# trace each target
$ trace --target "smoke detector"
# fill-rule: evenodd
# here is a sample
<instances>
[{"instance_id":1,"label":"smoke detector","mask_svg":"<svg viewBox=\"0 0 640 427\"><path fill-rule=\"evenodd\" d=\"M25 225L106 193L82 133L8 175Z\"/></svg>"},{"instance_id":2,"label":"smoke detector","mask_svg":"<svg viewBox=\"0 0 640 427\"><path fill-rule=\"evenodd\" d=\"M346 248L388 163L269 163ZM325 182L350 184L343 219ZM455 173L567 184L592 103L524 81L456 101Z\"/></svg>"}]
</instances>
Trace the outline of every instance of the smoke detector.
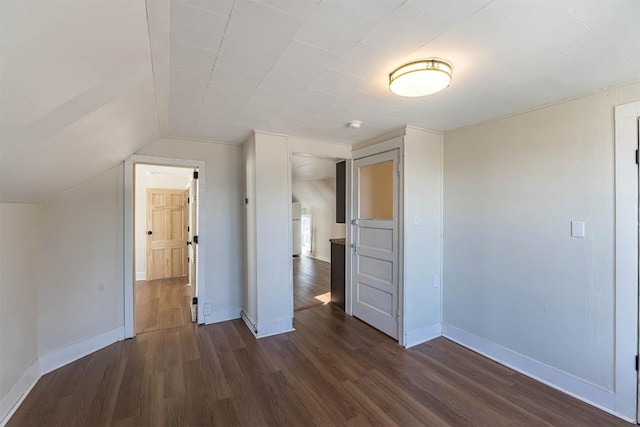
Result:
<instances>
[{"instance_id":1,"label":"smoke detector","mask_svg":"<svg viewBox=\"0 0 640 427\"><path fill-rule=\"evenodd\" d=\"M361 126L362 122L358 120L354 120L347 123L347 126L352 129L359 129Z\"/></svg>"}]
</instances>

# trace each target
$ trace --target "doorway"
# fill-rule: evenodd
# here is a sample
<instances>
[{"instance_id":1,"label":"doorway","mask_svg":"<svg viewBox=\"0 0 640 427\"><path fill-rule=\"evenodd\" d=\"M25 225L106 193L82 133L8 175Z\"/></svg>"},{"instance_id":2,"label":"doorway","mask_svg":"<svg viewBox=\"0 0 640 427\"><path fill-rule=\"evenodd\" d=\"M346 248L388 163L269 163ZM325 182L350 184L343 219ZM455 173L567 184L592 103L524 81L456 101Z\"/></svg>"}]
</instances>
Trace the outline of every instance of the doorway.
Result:
<instances>
[{"instance_id":1,"label":"doorway","mask_svg":"<svg viewBox=\"0 0 640 427\"><path fill-rule=\"evenodd\" d=\"M133 284L134 318L134 333L138 334L187 325L197 320L197 310L194 304L197 300L197 236L198 214L197 191L198 173L195 167L168 166L153 164L135 163L133 167L134 191L134 260L135 280Z\"/></svg>"},{"instance_id":2,"label":"doorway","mask_svg":"<svg viewBox=\"0 0 640 427\"><path fill-rule=\"evenodd\" d=\"M134 284L134 306L135 333L141 333L181 326L193 322L191 303L192 294L196 294L195 276L191 278L190 269L194 257L190 235L196 221L191 205L195 203L188 194L194 185L194 168L188 168L147 164L136 164L134 176L135 197L134 202L135 228L135 261L136 280Z\"/></svg>"},{"instance_id":3,"label":"doorway","mask_svg":"<svg viewBox=\"0 0 640 427\"><path fill-rule=\"evenodd\" d=\"M336 165L341 159L299 154L293 154L291 162L292 242L292 282L294 317L296 312L325 305L331 303L332 267L332 257L331 240L344 239L346 231L345 224L336 222Z\"/></svg>"}]
</instances>

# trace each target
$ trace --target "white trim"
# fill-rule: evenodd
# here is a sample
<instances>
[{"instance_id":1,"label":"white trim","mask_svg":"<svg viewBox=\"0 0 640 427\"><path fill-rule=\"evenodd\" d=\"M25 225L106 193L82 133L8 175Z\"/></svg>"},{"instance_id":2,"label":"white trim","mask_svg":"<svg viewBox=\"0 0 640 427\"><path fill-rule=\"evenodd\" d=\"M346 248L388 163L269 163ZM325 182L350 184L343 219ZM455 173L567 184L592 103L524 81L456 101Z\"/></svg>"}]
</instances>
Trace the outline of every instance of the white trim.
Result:
<instances>
[{"instance_id":1,"label":"white trim","mask_svg":"<svg viewBox=\"0 0 640 427\"><path fill-rule=\"evenodd\" d=\"M169 166L198 168L199 175L198 192L199 201L204 199L206 188L205 161L173 158L139 155L133 155L124 161L124 297L124 338L131 338L135 336L134 321L134 297L133 282L135 274L134 269L134 180L133 167L134 163L142 163ZM208 285L206 281L206 262L197 262L197 270L198 296L199 300L197 317L199 324L204 324L205 320L203 307L208 297ZM210 237L207 233L207 223L204 210L200 208L202 203L198 203L198 236L206 238ZM206 245L199 244L198 255L201 260L206 259Z\"/></svg>"},{"instance_id":2,"label":"white trim","mask_svg":"<svg viewBox=\"0 0 640 427\"><path fill-rule=\"evenodd\" d=\"M135 280L138 281L145 281L146 279L146 271L137 271L135 276Z\"/></svg>"},{"instance_id":3,"label":"white trim","mask_svg":"<svg viewBox=\"0 0 640 427\"><path fill-rule=\"evenodd\" d=\"M447 338L484 356L525 375L607 412L628 421L632 421L630 417L615 412L616 395L612 391L607 390L573 375L550 366L480 337L445 323L442 326L442 335Z\"/></svg>"},{"instance_id":4,"label":"white trim","mask_svg":"<svg viewBox=\"0 0 640 427\"><path fill-rule=\"evenodd\" d=\"M121 326L111 330L77 343L51 352L39 358L39 369L40 375L44 375L52 371L68 364L118 341L123 340L124 334L124 328Z\"/></svg>"},{"instance_id":5,"label":"white trim","mask_svg":"<svg viewBox=\"0 0 640 427\"><path fill-rule=\"evenodd\" d=\"M287 316L282 318L273 320L266 322L258 322L256 333L255 331L256 338L262 338L283 333L294 331L291 317Z\"/></svg>"},{"instance_id":6,"label":"white trim","mask_svg":"<svg viewBox=\"0 0 640 427\"><path fill-rule=\"evenodd\" d=\"M241 312L241 318L245 323L248 328L253 334L255 337L257 329L256 324L252 317L247 313L244 310L244 306Z\"/></svg>"},{"instance_id":7,"label":"white trim","mask_svg":"<svg viewBox=\"0 0 640 427\"><path fill-rule=\"evenodd\" d=\"M405 336L404 343L405 341L404 347L409 348L423 343L429 341L442 335L442 323L438 322L433 324L427 325L421 327L406 331Z\"/></svg>"},{"instance_id":8,"label":"white trim","mask_svg":"<svg viewBox=\"0 0 640 427\"><path fill-rule=\"evenodd\" d=\"M38 360L36 360L25 372L0 401L0 426L4 426L9 420L22 403L26 397L38 381L40 377Z\"/></svg>"},{"instance_id":9,"label":"white trim","mask_svg":"<svg viewBox=\"0 0 640 427\"><path fill-rule=\"evenodd\" d=\"M204 322L206 325L230 320L238 319L241 318L242 306L238 306L222 310L212 311L210 315L205 315Z\"/></svg>"},{"instance_id":10,"label":"white trim","mask_svg":"<svg viewBox=\"0 0 640 427\"><path fill-rule=\"evenodd\" d=\"M38 358L25 372L15 385L11 388L7 394L0 402L0 426L4 426L19 407L35 385L42 376L114 343L124 339L124 327L120 326L111 330L85 340L51 352Z\"/></svg>"},{"instance_id":11,"label":"white trim","mask_svg":"<svg viewBox=\"0 0 640 427\"><path fill-rule=\"evenodd\" d=\"M615 107L615 308L615 390L616 396L615 411L626 419L636 420L638 397L637 384L638 378L634 366L634 359L638 352L638 167L635 163L635 151L638 147L638 118L640 114L640 101Z\"/></svg>"},{"instance_id":12,"label":"white trim","mask_svg":"<svg viewBox=\"0 0 640 427\"><path fill-rule=\"evenodd\" d=\"M403 135L379 142L372 145L368 145L362 148L352 151L352 160L356 160L373 155L378 154L396 149L401 150L401 154L404 155L404 132Z\"/></svg>"},{"instance_id":13,"label":"white trim","mask_svg":"<svg viewBox=\"0 0 640 427\"><path fill-rule=\"evenodd\" d=\"M353 308L351 295L352 283L351 277L352 265L352 258L350 255L352 240L352 226L351 222L352 218L352 193L353 193L351 172L352 170L352 160L346 160L346 179L345 207L346 211L345 220L345 300L345 311L348 315L353 316Z\"/></svg>"}]
</instances>

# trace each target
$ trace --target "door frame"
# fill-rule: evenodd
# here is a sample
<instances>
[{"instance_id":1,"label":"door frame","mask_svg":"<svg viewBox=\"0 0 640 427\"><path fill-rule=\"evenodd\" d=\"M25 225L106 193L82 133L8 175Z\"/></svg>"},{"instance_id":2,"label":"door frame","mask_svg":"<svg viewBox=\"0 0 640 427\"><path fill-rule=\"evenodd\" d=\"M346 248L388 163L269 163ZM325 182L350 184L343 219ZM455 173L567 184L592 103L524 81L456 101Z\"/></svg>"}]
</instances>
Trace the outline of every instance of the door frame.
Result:
<instances>
[{"instance_id":1,"label":"door frame","mask_svg":"<svg viewBox=\"0 0 640 427\"><path fill-rule=\"evenodd\" d=\"M124 257L123 261L124 285L124 339L135 337L134 294L134 284L135 278L134 259L135 241L134 227L135 221L134 214L135 196L134 187L135 183L134 166L135 163L198 169L198 193L199 203L203 200L205 188L205 161L140 155L133 155L124 161ZM196 263L199 299L206 295L207 284L205 279L206 267L205 263ZM198 230L199 236L206 235L206 226L205 215L198 202ZM203 305L200 300L197 309L198 324L204 324ZM205 259L205 245L198 245L198 255L200 259Z\"/></svg>"},{"instance_id":2,"label":"door frame","mask_svg":"<svg viewBox=\"0 0 640 427\"><path fill-rule=\"evenodd\" d=\"M638 353L638 297L638 219L639 209L638 200L639 196L638 167L635 162L635 154L638 147L638 117L640 117L640 101L615 107L615 282L615 412L632 422L637 422L638 392L638 373L635 369L635 358Z\"/></svg>"},{"instance_id":3,"label":"door frame","mask_svg":"<svg viewBox=\"0 0 640 427\"><path fill-rule=\"evenodd\" d=\"M404 311L405 305L404 276L405 265L404 252L404 142L404 136L398 136L352 151L352 159L348 163L347 173L349 188L347 202L347 218L349 222L347 230L347 247L349 251L347 269L347 283L345 291L345 307L348 314L353 315L353 308L352 257L351 251L355 236L351 221L354 216L354 193L353 189L354 175L353 161L362 158L398 149L398 167L400 172L398 178L398 303L398 344L404 347L406 345L405 338L405 315Z\"/></svg>"}]
</instances>

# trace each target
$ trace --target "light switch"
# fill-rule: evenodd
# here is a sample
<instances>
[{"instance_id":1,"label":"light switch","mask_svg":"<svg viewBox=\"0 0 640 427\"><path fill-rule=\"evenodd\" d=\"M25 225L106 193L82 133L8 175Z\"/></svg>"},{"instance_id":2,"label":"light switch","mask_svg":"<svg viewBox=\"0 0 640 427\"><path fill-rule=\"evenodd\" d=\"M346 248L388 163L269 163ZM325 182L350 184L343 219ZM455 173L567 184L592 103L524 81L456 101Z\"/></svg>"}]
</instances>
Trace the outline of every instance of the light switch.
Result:
<instances>
[{"instance_id":1,"label":"light switch","mask_svg":"<svg viewBox=\"0 0 640 427\"><path fill-rule=\"evenodd\" d=\"M436 275L432 276L432 285L434 288L438 288L440 285L440 277L439 275Z\"/></svg>"},{"instance_id":2,"label":"light switch","mask_svg":"<svg viewBox=\"0 0 640 427\"><path fill-rule=\"evenodd\" d=\"M571 235L572 237L583 238L585 237L585 222L581 221L571 221Z\"/></svg>"},{"instance_id":3,"label":"light switch","mask_svg":"<svg viewBox=\"0 0 640 427\"><path fill-rule=\"evenodd\" d=\"M420 216L417 214L414 215L413 226L419 226L420 224Z\"/></svg>"}]
</instances>

